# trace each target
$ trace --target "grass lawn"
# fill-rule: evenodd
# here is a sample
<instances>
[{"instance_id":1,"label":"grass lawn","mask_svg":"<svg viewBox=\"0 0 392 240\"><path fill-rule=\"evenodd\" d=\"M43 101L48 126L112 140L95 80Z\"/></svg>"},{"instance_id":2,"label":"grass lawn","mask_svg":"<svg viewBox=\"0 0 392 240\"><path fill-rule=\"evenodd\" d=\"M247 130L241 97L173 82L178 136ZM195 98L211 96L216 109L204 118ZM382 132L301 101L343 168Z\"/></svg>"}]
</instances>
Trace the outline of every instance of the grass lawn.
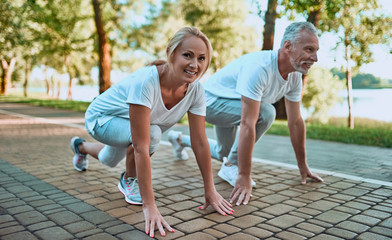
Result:
<instances>
[{"instance_id":1,"label":"grass lawn","mask_svg":"<svg viewBox=\"0 0 392 240\"><path fill-rule=\"evenodd\" d=\"M322 124L315 122L307 122L307 138L356 144L392 148L392 123L384 122L368 119L355 118L355 129L351 129L347 128L347 118L331 118L327 124ZM65 109L84 112L87 108L90 102L57 100L40 98L29 98L18 96L0 96L0 101L5 102L23 103L41 106ZM289 136L289 132L287 126L287 121L276 120L266 134L282 135ZM182 124L187 122L186 116L181 120ZM212 127L208 123L206 127Z\"/></svg>"}]
</instances>

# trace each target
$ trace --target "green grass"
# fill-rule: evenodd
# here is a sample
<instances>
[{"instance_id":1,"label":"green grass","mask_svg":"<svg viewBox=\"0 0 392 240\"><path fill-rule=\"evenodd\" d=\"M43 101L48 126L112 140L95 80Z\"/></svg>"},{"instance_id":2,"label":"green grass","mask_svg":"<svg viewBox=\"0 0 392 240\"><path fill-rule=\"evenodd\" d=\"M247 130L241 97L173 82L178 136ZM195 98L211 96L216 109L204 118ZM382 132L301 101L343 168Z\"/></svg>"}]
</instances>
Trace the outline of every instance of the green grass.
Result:
<instances>
[{"instance_id":1,"label":"green grass","mask_svg":"<svg viewBox=\"0 0 392 240\"><path fill-rule=\"evenodd\" d=\"M314 139L339 142L382 147L387 148L392 148L392 123L378 121L374 120L358 118L355 119L355 129L351 129L347 128L347 118L331 118L327 124L321 124L317 122L307 122L307 139ZM71 110L84 112L90 103L89 102L57 100L53 99L35 98L27 98L16 95L10 96L0 96L0 101L5 102L22 103L40 106L50 107L60 109L71 109ZM276 120L266 134L289 136L287 121ZM184 124L188 123L186 115L180 122ZM212 127L207 122L206 127Z\"/></svg>"}]
</instances>

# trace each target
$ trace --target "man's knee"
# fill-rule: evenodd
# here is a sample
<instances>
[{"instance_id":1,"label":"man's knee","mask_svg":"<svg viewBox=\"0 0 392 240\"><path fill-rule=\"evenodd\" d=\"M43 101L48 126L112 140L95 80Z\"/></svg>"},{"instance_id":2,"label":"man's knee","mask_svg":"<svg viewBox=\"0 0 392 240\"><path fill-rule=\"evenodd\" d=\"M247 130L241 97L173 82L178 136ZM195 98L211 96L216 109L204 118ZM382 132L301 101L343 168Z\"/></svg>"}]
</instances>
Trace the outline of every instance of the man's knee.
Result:
<instances>
[{"instance_id":1,"label":"man's knee","mask_svg":"<svg viewBox=\"0 0 392 240\"><path fill-rule=\"evenodd\" d=\"M276 117L276 112L275 108L272 104L262 103L261 104L259 119L258 123L261 123L271 125L275 119Z\"/></svg>"}]
</instances>

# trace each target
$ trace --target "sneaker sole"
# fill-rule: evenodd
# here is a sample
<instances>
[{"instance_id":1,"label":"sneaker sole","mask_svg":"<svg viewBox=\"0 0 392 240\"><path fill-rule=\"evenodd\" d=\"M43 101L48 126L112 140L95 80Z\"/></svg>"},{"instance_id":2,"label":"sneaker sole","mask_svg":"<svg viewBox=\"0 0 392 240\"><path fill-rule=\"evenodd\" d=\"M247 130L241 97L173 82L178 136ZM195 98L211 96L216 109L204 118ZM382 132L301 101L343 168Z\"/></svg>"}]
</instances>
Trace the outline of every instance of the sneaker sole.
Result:
<instances>
[{"instance_id":1,"label":"sneaker sole","mask_svg":"<svg viewBox=\"0 0 392 240\"><path fill-rule=\"evenodd\" d=\"M136 205L141 205L143 204L139 202L135 202L128 199L123 188L122 189L121 183L118 183L118 188L123 195L124 195L125 199L125 201L131 204Z\"/></svg>"},{"instance_id":2,"label":"sneaker sole","mask_svg":"<svg viewBox=\"0 0 392 240\"><path fill-rule=\"evenodd\" d=\"M219 170L218 175L219 177L230 184L231 186L235 187L235 181L233 185L229 180L227 180L229 179L225 177L227 176L220 172ZM256 183L252 181L252 187L255 187L256 185Z\"/></svg>"},{"instance_id":3,"label":"sneaker sole","mask_svg":"<svg viewBox=\"0 0 392 240\"><path fill-rule=\"evenodd\" d=\"M218 175L219 177L228 183L232 186L234 187L235 185L235 181L234 184L231 183L226 176L227 175L225 175L220 171L219 170Z\"/></svg>"}]
</instances>

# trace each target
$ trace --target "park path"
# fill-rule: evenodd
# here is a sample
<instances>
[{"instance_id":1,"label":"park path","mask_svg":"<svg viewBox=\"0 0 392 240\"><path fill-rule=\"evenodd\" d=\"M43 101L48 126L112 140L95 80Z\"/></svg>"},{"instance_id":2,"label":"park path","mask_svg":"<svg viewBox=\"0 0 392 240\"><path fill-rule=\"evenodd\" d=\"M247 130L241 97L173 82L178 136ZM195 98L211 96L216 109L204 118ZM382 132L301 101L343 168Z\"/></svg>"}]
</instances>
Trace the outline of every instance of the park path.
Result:
<instances>
[{"instance_id":1,"label":"park path","mask_svg":"<svg viewBox=\"0 0 392 240\"><path fill-rule=\"evenodd\" d=\"M359 149L372 149L376 152L383 151L379 156L390 164L390 150L386 149L344 144L341 151L334 148L336 143L317 141L315 145L309 146L308 140L309 162L324 179L323 183L310 183L301 186L297 168L293 167L292 162L278 162L275 155L258 155L253 163L252 176L257 185L253 192L252 202L245 206L236 206L234 216L222 216L214 212L210 206L207 210L198 210L204 201L201 177L193 156L188 161L177 161L173 158L171 147L164 142L152 159L152 173L156 202L162 214L176 231L163 237L156 233L156 239L338 239L392 239L392 189L388 164L383 178L374 178L370 176L356 176L349 172L345 172L346 163L337 168L342 172L325 169L315 163L317 151L322 155L328 153L332 161L340 161L336 155L347 156L358 156L350 152L353 147ZM92 140L83 127L83 114L71 111L0 102L0 239L150 239L143 233L144 225L142 207L127 204L116 187L121 172L125 169L123 161L116 168L108 168L91 158L88 171L81 173L75 171L71 165L72 153L69 147L69 139L76 135ZM232 188L217 176L221 163L213 159L212 164L215 183L218 191L227 199ZM284 144L285 139L266 136L262 141L278 141L264 144ZM284 158L284 152L289 155L292 148L286 147L276 152Z\"/></svg>"}]
</instances>

